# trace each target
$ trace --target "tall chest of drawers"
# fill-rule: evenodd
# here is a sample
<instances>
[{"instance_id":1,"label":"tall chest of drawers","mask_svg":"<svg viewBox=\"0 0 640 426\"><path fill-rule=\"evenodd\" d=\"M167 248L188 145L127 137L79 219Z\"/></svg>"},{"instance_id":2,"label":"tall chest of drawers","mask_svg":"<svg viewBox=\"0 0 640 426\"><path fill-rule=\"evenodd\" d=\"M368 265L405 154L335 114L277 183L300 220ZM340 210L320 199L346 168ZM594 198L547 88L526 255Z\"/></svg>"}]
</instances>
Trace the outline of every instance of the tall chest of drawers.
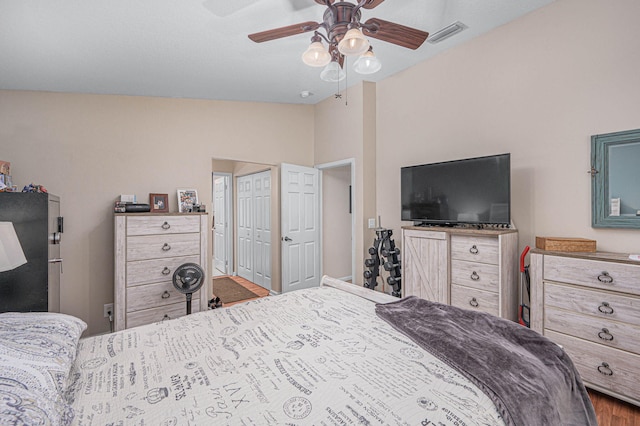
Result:
<instances>
[{"instance_id":1,"label":"tall chest of drawers","mask_svg":"<svg viewBox=\"0 0 640 426\"><path fill-rule=\"evenodd\" d=\"M208 222L206 213L172 214L154 214L124 213L115 215L115 241L114 330L120 330L172 318L178 317L186 314L186 296L175 289L172 280L175 269L185 263L197 263L204 269L205 282L198 292L194 293L192 299L192 313L206 309L208 298L212 292L207 270L207 236Z\"/></svg>"},{"instance_id":2,"label":"tall chest of drawers","mask_svg":"<svg viewBox=\"0 0 640 426\"><path fill-rule=\"evenodd\" d=\"M587 386L640 406L640 305L640 263L629 261L627 255L608 253L563 253L531 250L531 327L562 346L572 359Z\"/></svg>"}]
</instances>

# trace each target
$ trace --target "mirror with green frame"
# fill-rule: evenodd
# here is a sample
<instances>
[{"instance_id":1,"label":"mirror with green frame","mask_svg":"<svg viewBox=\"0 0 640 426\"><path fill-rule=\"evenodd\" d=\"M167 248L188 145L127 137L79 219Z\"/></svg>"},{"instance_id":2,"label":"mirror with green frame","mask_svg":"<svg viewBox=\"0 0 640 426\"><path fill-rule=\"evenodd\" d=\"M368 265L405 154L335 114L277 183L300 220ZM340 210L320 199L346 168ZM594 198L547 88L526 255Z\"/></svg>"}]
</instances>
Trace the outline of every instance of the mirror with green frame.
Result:
<instances>
[{"instance_id":1,"label":"mirror with green frame","mask_svg":"<svg viewBox=\"0 0 640 426\"><path fill-rule=\"evenodd\" d=\"M592 227L599 228L640 228L640 129L592 136L591 140L592 210Z\"/></svg>"}]
</instances>

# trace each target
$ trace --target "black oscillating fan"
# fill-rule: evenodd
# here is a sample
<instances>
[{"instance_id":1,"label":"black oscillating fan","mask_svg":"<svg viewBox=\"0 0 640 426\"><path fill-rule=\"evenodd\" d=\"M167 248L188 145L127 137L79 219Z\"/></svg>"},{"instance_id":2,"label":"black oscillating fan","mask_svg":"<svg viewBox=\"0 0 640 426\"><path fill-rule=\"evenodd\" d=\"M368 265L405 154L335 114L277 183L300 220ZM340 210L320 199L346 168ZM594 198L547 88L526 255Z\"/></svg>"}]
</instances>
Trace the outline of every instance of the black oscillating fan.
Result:
<instances>
[{"instance_id":1,"label":"black oscillating fan","mask_svg":"<svg viewBox=\"0 0 640 426\"><path fill-rule=\"evenodd\" d=\"M200 289L204 282L204 271L198 264L192 263L186 263L179 266L175 271L173 275L173 285L178 291L186 295L187 309L187 314L191 314L191 310L192 294Z\"/></svg>"}]
</instances>

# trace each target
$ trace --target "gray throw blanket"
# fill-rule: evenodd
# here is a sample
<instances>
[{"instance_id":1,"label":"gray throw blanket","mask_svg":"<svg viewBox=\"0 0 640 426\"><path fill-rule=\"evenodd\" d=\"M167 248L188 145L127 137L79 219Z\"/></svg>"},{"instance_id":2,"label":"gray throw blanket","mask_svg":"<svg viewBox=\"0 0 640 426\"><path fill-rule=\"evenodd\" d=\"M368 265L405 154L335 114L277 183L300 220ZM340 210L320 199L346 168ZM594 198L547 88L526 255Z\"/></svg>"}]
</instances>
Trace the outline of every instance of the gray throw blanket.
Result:
<instances>
[{"instance_id":1,"label":"gray throw blanket","mask_svg":"<svg viewBox=\"0 0 640 426\"><path fill-rule=\"evenodd\" d=\"M458 308L410 296L395 302L375 305L377 315L425 349L460 372L491 398L507 425L559 425L597 425L594 409L580 377L568 355L557 345L538 333L516 323L487 314Z\"/></svg>"}]
</instances>

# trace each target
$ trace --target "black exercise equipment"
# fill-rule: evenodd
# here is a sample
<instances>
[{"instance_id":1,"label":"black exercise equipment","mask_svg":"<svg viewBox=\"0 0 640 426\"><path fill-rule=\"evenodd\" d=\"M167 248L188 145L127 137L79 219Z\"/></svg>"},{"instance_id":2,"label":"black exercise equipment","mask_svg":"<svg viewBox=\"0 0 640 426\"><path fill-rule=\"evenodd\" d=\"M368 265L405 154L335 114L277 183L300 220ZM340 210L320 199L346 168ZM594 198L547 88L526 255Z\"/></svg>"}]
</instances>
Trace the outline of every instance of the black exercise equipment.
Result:
<instances>
[{"instance_id":1,"label":"black exercise equipment","mask_svg":"<svg viewBox=\"0 0 640 426\"><path fill-rule=\"evenodd\" d=\"M377 285L377 279L380 274L380 264L390 273L386 281L392 288L392 295L396 297L401 297L401 263L399 259L400 250L395 246L395 242L391 237L393 233L392 230L383 228L376 228L376 237L373 246L368 249L371 258L365 260L364 264L368 269L364 271L365 282L364 286L373 290ZM381 261L381 256L385 259Z\"/></svg>"}]
</instances>

